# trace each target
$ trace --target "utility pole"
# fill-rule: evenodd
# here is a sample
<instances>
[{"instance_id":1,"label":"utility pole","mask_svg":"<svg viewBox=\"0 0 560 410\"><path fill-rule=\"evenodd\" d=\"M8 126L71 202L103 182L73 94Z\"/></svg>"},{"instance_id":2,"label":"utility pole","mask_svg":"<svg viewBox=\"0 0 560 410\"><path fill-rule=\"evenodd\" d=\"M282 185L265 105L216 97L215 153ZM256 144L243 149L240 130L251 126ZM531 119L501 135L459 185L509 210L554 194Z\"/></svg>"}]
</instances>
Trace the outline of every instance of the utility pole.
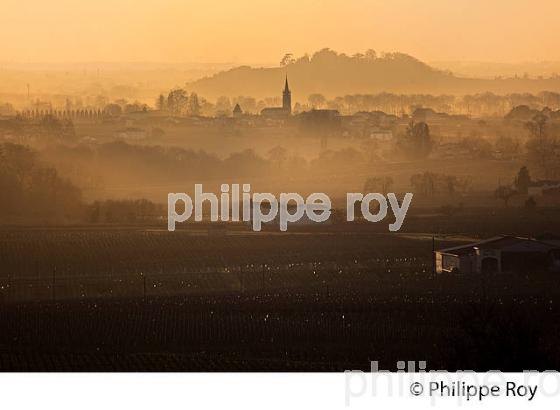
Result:
<instances>
[{"instance_id":1,"label":"utility pole","mask_svg":"<svg viewBox=\"0 0 560 410\"><path fill-rule=\"evenodd\" d=\"M240 274L239 278L240 282L240 292L243 293L244 293L243 270L243 265L240 265Z\"/></svg>"},{"instance_id":2,"label":"utility pole","mask_svg":"<svg viewBox=\"0 0 560 410\"><path fill-rule=\"evenodd\" d=\"M146 300L146 277L143 273L142 275L143 279L143 298L145 302Z\"/></svg>"},{"instance_id":3,"label":"utility pole","mask_svg":"<svg viewBox=\"0 0 560 410\"><path fill-rule=\"evenodd\" d=\"M432 235L432 272L435 276L436 270L436 264L435 245L435 235Z\"/></svg>"},{"instance_id":4,"label":"utility pole","mask_svg":"<svg viewBox=\"0 0 560 410\"><path fill-rule=\"evenodd\" d=\"M262 288L264 292L265 286L265 265L263 262L262 267Z\"/></svg>"},{"instance_id":5,"label":"utility pole","mask_svg":"<svg viewBox=\"0 0 560 410\"><path fill-rule=\"evenodd\" d=\"M56 292L55 288L56 282L56 267L57 266L53 267L52 276L52 286L51 284L52 292L52 300L55 301L56 301Z\"/></svg>"}]
</instances>

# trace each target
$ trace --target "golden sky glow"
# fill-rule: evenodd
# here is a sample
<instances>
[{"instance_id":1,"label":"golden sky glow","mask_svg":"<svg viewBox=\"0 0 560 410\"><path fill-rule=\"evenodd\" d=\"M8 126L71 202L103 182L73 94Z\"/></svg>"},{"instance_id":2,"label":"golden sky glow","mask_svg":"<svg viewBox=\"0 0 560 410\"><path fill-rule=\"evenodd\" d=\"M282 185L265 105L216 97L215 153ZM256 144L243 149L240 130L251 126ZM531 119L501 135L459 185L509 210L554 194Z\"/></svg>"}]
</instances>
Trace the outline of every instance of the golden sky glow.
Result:
<instances>
[{"instance_id":1,"label":"golden sky glow","mask_svg":"<svg viewBox=\"0 0 560 410\"><path fill-rule=\"evenodd\" d=\"M223 62L276 63L286 51L299 55L326 47L350 54L370 48L380 51L403 51L424 60L478 60L504 62L560 60L560 0L345 0L286 0L282 1L254 0L101 0L82 1L68 0L2 0L0 16L0 61L29 62L147 61L156 62Z\"/></svg>"}]
</instances>

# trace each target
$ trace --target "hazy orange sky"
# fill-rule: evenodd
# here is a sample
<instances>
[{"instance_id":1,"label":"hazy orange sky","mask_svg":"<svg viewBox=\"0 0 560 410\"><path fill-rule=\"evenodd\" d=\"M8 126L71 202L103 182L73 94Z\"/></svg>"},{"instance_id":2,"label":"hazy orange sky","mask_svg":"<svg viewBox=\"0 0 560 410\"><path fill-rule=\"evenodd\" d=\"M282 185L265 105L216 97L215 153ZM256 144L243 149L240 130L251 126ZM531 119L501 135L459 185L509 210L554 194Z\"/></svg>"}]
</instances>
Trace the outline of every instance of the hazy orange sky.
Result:
<instances>
[{"instance_id":1,"label":"hazy orange sky","mask_svg":"<svg viewBox=\"0 0 560 410\"><path fill-rule=\"evenodd\" d=\"M2 0L0 16L0 62L79 62L102 61L130 62L137 61L166 62L247 62L276 63L286 51L299 55L326 47L350 54L370 48L380 51L403 51L424 60L471 60L505 62L560 60L560 1L554 0L326 0L319 1L307 0L262 1L252 0L95 0L78 2L74 0Z\"/></svg>"}]
</instances>

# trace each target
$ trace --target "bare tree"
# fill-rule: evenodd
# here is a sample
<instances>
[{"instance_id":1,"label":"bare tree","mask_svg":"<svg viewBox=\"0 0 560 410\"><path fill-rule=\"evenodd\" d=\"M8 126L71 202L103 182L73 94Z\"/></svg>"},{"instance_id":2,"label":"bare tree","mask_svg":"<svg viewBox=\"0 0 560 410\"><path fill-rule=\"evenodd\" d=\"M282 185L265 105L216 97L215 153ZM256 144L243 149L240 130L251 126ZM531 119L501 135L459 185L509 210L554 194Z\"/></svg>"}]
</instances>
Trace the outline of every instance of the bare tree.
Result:
<instances>
[{"instance_id":1,"label":"bare tree","mask_svg":"<svg viewBox=\"0 0 560 410\"><path fill-rule=\"evenodd\" d=\"M268 156L270 161L278 166L278 168L281 168L284 163L287 159L287 151L284 147L280 146L276 146L269 150L268 152Z\"/></svg>"},{"instance_id":2,"label":"bare tree","mask_svg":"<svg viewBox=\"0 0 560 410\"><path fill-rule=\"evenodd\" d=\"M542 138L545 134L546 129L546 125L548 117L541 113L537 113L532 119L532 120L526 123L526 128L530 131L531 135L538 138Z\"/></svg>"},{"instance_id":3,"label":"bare tree","mask_svg":"<svg viewBox=\"0 0 560 410\"><path fill-rule=\"evenodd\" d=\"M287 66L294 63L295 61L294 57L292 53L286 53L283 57L280 62L280 66Z\"/></svg>"},{"instance_id":4,"label":"bare tree","mask_svg":"<svg viewBox=\"0 0 560 410\"><path fill-rule=\"evenodd\" d=\"M495 191L494 196L495 194L495 197L504 201L504 204L507 208L510 199L518 193L514 189L509 186L499 186Z\"/></svg>"},{"instance_id":5,"label":"bare tree","mask_svg":"<svg viewBox=\"0 0 560 410\"><path fill-rule=\"evenodd\" d=\"M323 108L321 107L325 106L327 99L321 94L316 93L314 94L309 95L308 100L313 109L319 108Z\"/></svg>"},{"instance_id":6,"label":"bare tree","mask_svg":"<svg viewBox=\"0 0 560 410\"><path fill-rule=\"evenodd\" d=\"M375 177L367 179L365 183L364 190L366 192L376 192L386 194L392 189L394 182L393 178L390 176L386 176L382 177Z\"/></svg>"}]
</instances>

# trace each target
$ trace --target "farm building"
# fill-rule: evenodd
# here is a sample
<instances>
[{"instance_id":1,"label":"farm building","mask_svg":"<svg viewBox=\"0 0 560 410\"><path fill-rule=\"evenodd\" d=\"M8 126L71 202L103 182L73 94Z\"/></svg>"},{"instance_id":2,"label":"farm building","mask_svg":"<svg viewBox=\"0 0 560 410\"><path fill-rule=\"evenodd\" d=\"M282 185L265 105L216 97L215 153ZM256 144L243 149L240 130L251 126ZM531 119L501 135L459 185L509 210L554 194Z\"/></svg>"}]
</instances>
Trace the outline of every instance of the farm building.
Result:
<instances>
[{"instance_id":1,"label":"farm building","mask_svg":"<svg viewBox=\"0 0 560 410\"><path fill-rule=\"evenodd\" d=\"M560 181L542 180L538 181L531 182L528 188L528 194L531 196L540 196L550 194L557 194L560 190Z\"/></svg>"},{"instance_id":2,"label":"farm building","mask_svg":"<svg viewBox=\"0 0 560 410\"><path fill-rule=\"evenodd\" d=\"M560 271L560 244L528 238L509 236L499 236L482 241L435 251L435 264L437 273L449 272L468 273L507 273L539 271Z\"/></svg>"}]
</instances>

